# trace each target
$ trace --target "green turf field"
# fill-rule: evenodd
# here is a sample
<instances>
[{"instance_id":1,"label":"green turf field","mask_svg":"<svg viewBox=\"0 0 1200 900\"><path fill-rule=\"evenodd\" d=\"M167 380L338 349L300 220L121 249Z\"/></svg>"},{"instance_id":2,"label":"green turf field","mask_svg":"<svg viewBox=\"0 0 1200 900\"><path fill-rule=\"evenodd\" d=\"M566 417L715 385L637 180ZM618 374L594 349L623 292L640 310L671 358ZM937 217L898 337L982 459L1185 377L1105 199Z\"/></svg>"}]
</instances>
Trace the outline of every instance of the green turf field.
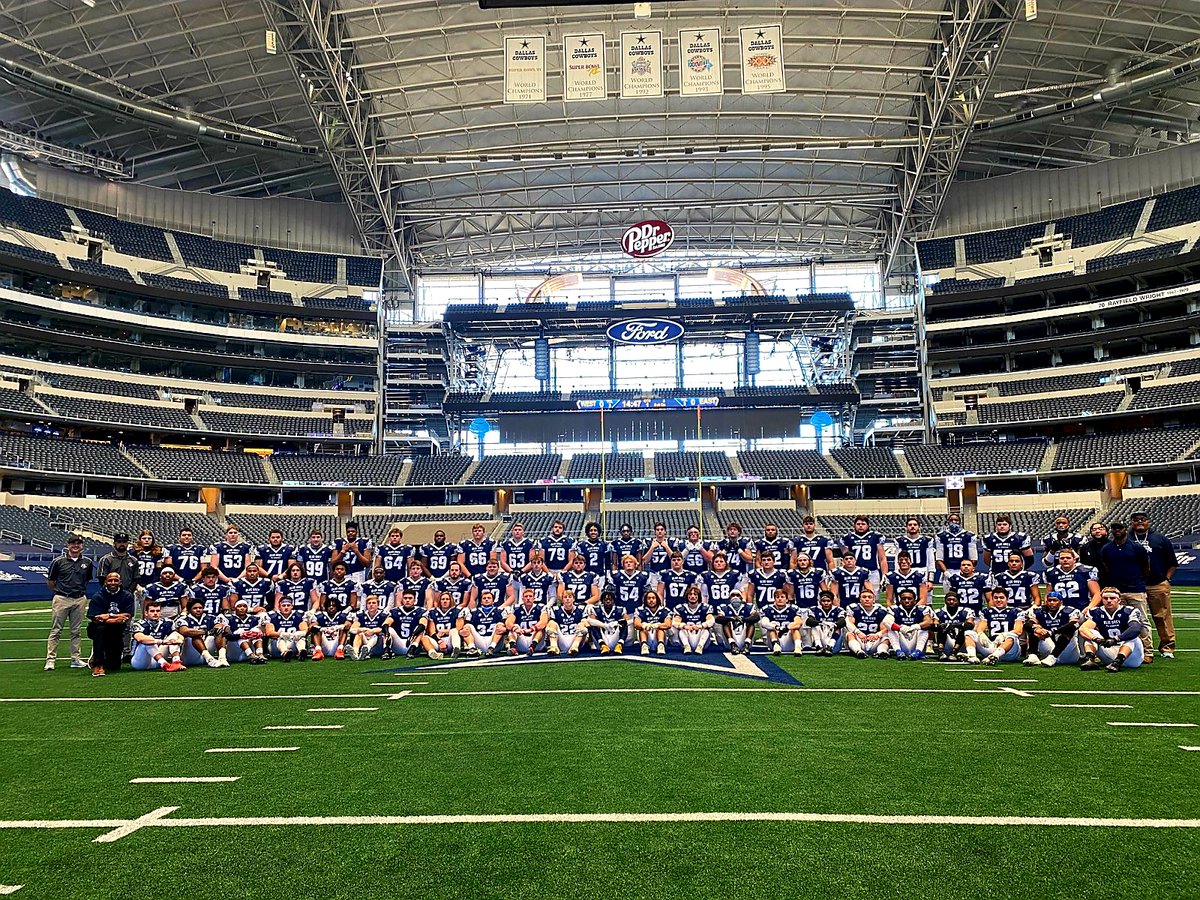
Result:
<instances>
[{"instance_id":1,"label":"green turf field","mask_svg":"<svg viewBox=\"0 0 1200 900\"><path fill-rule=\"evenodd\" d=\"M1200 755L1200 728L1109 726L1107 722L1200 723L1200 652L1200 591L1177 593L1178 659L1123 673L782 657L776 663L801 684L616 660L451 668L333 661L90 678L85 670L41 671L47 612L0 616L0 659L0 679L0 885L21 886L19 898L307 897L738 898L777 897L910 898L1195 898L1200 895ZM237 777L234 782L130 784L132 778ZM206 753L208 749L296 747L290 752ZM266 727L340 725L337 729L266 731Z\"/></svg>"}]
</instances>

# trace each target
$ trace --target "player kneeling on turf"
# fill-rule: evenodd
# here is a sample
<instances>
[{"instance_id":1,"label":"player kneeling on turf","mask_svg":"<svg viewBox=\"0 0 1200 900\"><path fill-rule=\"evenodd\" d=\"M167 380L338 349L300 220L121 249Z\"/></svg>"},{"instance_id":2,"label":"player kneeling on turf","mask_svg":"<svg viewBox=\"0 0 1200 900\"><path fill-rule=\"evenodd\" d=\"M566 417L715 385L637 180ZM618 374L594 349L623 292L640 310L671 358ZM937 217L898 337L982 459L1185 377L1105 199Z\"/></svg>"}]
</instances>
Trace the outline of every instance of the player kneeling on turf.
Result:
<instances>
[{"instance_id":1,"label":"player kneeling on turf","mask_svg":"<svg viewBox=\"0 0 1200 900\"><path fill-rule=\"evenodd\" d=\"M225 616L225 623L228 629L230 642L238 648L243 658L251 664L262 664L267 661L263 653L263 636L261 615L249 612L249 602L240 598L236 601L233 611Z\"/></svg>"},{"instance_id":2,"label":"player kneeling on turf","mask_svg":"<svg viewBox=\"0 0 1200 900\"><path fill-rule=\"evenodd\" d=\"M314 648L312 652L312 660L319 661L330 655L336 659L344 659L345 655L344 645L349 631L355 621L352 609L342 609L335 597L327 596L323 608L312 615L309 634L314 640Z\"/></svg>"},{"instance_id":3,"label":"player kneeling on turf","mask_svg":"<svg viewBox=\"0 0 1200 900\"><path fill-rule=\"evenodd\" d=\"M966 632L965 639L967 657L970 662L977 662L977 649L987 654L982 661L986 665L1015 661L1020 655L1020 636L1023 630L1023 615L1019 609L1009 605L1007 588L997 587L992 590L992 599L982 610L974 630Z\"/></svg>"},{"instance_id":4,"label":"player kneeling on turf","mask_svg":"<svg viewBox=\"0 0 1200 900\"><path fill-rule=\"evenodd\" d=\"M184 663L188 661L187 657L190 651L193 659L198 658L210 668L228 667L229 663L226 657L225 638L226 628L217 615L205 612L205 602L197 597L189 601L186 614L176 621L176 630L185 640L183 651Z\"/></svg>"},{"instance_id":5,"label":"player kneeling on turf","mask_svg":"<svg viewBox=\"0 0 1200 900\"><path fill-rule=\"evenodd\" d=\"M673 619L670 610L665 607L656 591L648 590L643 597L642 605L634 611L633 626L636 637L641 643L641 655L648 655L655 651L658 655L665 655L668 637L672 628Z\"/></svg>"},{"instance_id":6,"label":"player kneeling on turf","mask_svg":"<svg viewBox=\"0 0 1200 900\"><path fill-rule=\"evenodd\" d=\"M355 656L359 660L369 659L384 637L387 627L387 613L380 608L380 602L377 596L373 595L367 598L364 609L357 613L351 626Z\"/></svg>"},{"instance_id":7,"label":"player kneeling on turf","mask_svg":"<svg viewBox=\"0 0 1200 900\"><path fill-rule=\"evenodd\" d=\"M888 636L893 651L899 660L910 659L920 660L924 658L929 636L928 630L933 623L933 616L927 605L917 603L917 592L908 588L902 588L898 594L898 603L891 608L892 624Z\"/></svg>"},{"instance_id":8,"label":"player kneeling on turf","mask_svg":"<svg viewBox=\"0 0 1200 900\"><path fill-rule=\"evenodd\" d=\"M858 602L851 604L847 612L847 641L849 649L860 659L865 659L870 655L886 660L890 655L890 647L887 635L893 620L887 609L875 603L875 592L870 586L864 586L861 591Z\"/></svg>"},{"instance_id":9,"label":"player kneeling on turf","mask_svg":"<svg viewBox=\"0 0 1200 900\"><path fill-rule=\"evenodd\" d=\"M598 603L589 605L585 611L585 622L589 630L592 644L602 655L612 652L618 654L623 653L623 640L627 625L627 615L624 607L616 605L616 594L611 590L605 590Z\"/></svg>"},{"instance_id":10,"label":"player kneeling on turf","mask_svg":"<svg viewBox=\"0 0 1200 900\"><path fill-rule=\"evenodd\" d=\"M944 598L944 607L935 611L934 639L939 661L946 662L955 659L966 660L965 639L966 632L974 629L974 617L970 608L960 604L960 598L956 591L946 591Z\"/></svg>"},{"instance_id":11,"label":"player kneeling on turf","mask_svg":"<svg viewBox=\"0 0 1200 900\"><path fill-rule=\"evenodd\" d=\"M753 640L755 628L760 619L760 615L753 604L746 602L741 590L731 590L727 601L718 605L715 620L721 627L720 635L723 644L733 654L749 653Z\"/></svg>"},{"instance_id":12,"label":"player kneeling on turf","mask_svg":"<svg viewBox=\"0 0 1200 900\"><path fill-rule=\"evenodd\" d=\"M786 650L796 655L802 654L802 642L801 635L804 624L800 609L791 602L786 588L778 588L774 591L772 603L761 610L759 623L764 639L775 656Z\"/></svg>"},{"instance_id":13,"label":"player kneeling on turf","mask_svg":"<svg viewBox=\"0 0 1200 900\"><path fill-rule=\"evenodd\" d=\"M525 587L521 593L521 600L511 610L505 624L509 633L509 642L508 651L511 656L521 653L531 656L543 644L548 620L548 615L544 603L539 602L539 595L544 596L544 591L534 587Z\"/></svg>"},{"instance_id":14,"label":"player kneeling on turf","mask_svg":"<svg viewBox=\"0 0 1200 900\"><path fill-rule=\"evenodd\" d=\"M425 636L426 626L426 610L417 605L415 590L404 589L399 593L400 601L399 605L387 610L385 623L387 637L382 655L382 659L391 659L398 653L410 659L415 657L423 645L421 639ZM425 649L437 652L436 645Z\"/></svg>"},{"instance_id":15,"label":"player kneeling on turf","mask_svg":"<svg viewBox=\"0 0 1200 900\"><path fill-rule=\"evenodd\" d=\"M807 611L805 618L809 644L819 656L831 656L840 653L846 622L845 612L836 602L834 594L827 590L821 590L818 596L818 604Z\"/></svg>"},{"instance_id":16,"label":"player kneeling on turf","mask_svg":"<svg viewBox=\"0 0 1200 900\"><path fill-rule=\"evenodd\" d=\"M1121 593L1116 588L1104 587L1101 592L1101 606L1089 610L1079 629L1085 657L1080 666L1080 670L1091 671L1104 668L1111 673L1116 673L1125 668L1136 668L1144 662L1144 649L1139 637L1144 624L1141 612L1136 607L1122 605Z\"/></svg>"},{"instance_id":17,"label":"player kneeling on turf","mask_svg":"<svg viewBox=\"0 0 1200 900\"><path fill-rule=\"evenodd\" d=\"M475 656L482 654L486 656L494 656L503 643L507 634L507 628L504 623L509 607L497 604L497 592L483 589L480 593L480 602L478 606L465 612L460 634L469 654Z\"/></svg>"},{"instance_id":18,"label":"player kneeling on turf","mask_svg":"<svg viewBox=\"0 0 1200 900\"><path fill-rule=\"evenodd\" d=\"M276 609L264 616L263 622L270 652L284 661L307 658L307 633L309 629L309 622L301 611L295 609L294 602L288 596L282 596L279 600Z\"/></svg>"},{"instance_id":19,"label":"player kneeling on turf","mask_svg":"<svg viewBox=\"0 0 1200 900\"><path fill-rule=\"evenodd\" d=\"M1024 612L1024 633L1029 643L1029 652L1023 663L1028 666L1035 665L1051 667L1060 662L1069 665L1079 661L1079 645L1076 639L1080 618L1079 610L1063 604L1063 594L1056 591L1050 591L1041 605L1032 607Z\"/></svg>"},{"instance_id":20,"label":"player kneeling on turf","mask_svg":"<svg viewBox=\"0 0 1200 900\"><path fill-rule=\"evenodd\" d=\"M571 655L577 655L588 634L587 630L583 625L585 617L584 610L577 606L573 594L568 592L563 595L561 604L553 609L547 625L548 651L550 655L558 655L563 649Z\"/></svg>"},{"instance_id":21,"label":"player kneeling on turf","mask_svg":"<svg viewBox=\"0 0 1200 900\"><path fill-rule=\"evenodd\" d=\"M693 586L686 590L683 604L675 608L673 624L684 654L703 653L710 641L715 623L715 619L709 606L703 602L700 589Z\"/></svg>"},{"instance_id":22,"label":"player kneeling on turf","mask_svg":"<svg viewBox=\"0 0 1200 900\"><path fill-rule=\"evenodd\" d=\"M146 601L143 610L143 619L135 623L133 629L133 652L131 666L136 670L159 668L166 672L184 671L185 667L179 660L183 638L175 629L174 621L161 617L161 605L156 601Z\"/></svg>"}]
</instances>

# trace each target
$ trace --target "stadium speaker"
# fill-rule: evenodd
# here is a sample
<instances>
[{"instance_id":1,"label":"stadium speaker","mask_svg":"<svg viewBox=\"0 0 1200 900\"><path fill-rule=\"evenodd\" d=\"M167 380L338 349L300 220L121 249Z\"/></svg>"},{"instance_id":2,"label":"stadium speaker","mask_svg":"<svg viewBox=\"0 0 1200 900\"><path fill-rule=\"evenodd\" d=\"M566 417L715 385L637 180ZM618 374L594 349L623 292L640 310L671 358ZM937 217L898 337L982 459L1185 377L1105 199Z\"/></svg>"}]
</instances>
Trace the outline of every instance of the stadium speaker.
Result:
<instances>
[{"instance_id":1,"label":"stadium speaker","mask_svg":"<svg viewBox=\"0 0 1200 900\"><path fill-rule=\"evenodd\" d=\"M751 376L759 374L761 369L760 348L760 336L755 332L748 332L745 337L744 350L744 357L745 371L747 375Z\"/></svg>"},{"instance_id":2,"label":"stadium speaker","mask_svg":"<svg viewBox=\"0 0 1200 900\"><path fill-rule=\"evenodd\" d=\"M538 381L544 384L550 381L550 348L548 340L542 336L535 340L534 347L534 354L535 376Z\"/></svg>"}]
</instances>

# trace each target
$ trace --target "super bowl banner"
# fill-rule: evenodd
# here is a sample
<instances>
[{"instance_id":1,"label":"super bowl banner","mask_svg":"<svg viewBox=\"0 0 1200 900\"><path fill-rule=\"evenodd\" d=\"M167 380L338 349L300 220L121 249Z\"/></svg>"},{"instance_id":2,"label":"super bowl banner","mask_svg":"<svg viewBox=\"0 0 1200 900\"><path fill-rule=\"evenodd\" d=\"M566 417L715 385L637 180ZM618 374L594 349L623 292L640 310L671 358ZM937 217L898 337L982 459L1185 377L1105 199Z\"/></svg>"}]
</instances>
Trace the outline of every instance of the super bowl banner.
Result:
<instances>
[{"instance_id":1,"label":"super bowl banner","mask_svg":"<svg viewBox=\"0 0 1200 900\"><path fill-rule=\"evenodd\" d=\"M782 92L786 90L783 60L782 25L739 28L742 77L742 94L749 94Z\"/></svg>"},{"instance_id":2,"label":"super bowl banner","mask_svg":"<svg viewBox=\"0 0 1200 900\"><path fill-rule=\"evenodd\" d=\"M512 104L544 102L546 98L546 68L545 37L524 37L505 38L504 102Z\"/></svg>"},{"instance_id":3,"label":"super bowl banner","mask_svg":"<svg viewBox=\"0 0 1200 900\"><path fill-rule=\"evenodd\" d=\"M655 98L664 96L663 83L662 35L660 31L645 31L622 32L620 45L621 59L621 74L620 95L622 99L641 98Z\"/></svg>"},{"instance_id":4,"label":"super bowl banner","mask_svg":"<svg viewBox=\"0 0 1200 900\"><path fill-rule=\"evenodd\" d=\"M564 88L563 99L568 102L594 100L603 100L607 98L607 73L605 55L605 36L601 33L564 35Z\"/></svg>"},{"instance_id":5,"label":"super bowl banner","mask_svg":"<svg viewBox=\"0 0 1200 900\"><path fill-rule=\"evenodd\" d=\"M680 65L679 92L681 96L698 96L719 94L723 93L721 35L719 29L694 29L679 31Z\"/></svg>"}]
</instances>

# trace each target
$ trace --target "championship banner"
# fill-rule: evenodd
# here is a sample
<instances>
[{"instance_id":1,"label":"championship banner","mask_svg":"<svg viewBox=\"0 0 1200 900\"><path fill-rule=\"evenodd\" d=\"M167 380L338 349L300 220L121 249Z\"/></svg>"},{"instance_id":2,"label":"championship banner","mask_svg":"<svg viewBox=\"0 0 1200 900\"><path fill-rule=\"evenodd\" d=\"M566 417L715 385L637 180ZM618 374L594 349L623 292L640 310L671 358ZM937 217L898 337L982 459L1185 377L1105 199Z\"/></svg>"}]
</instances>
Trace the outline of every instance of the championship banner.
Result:
<instances>
[{"instance_id":1,"label":"championship banner","mask_svg":"<svg viewBox=\"0 0 1200 900\"><path fill-rule=\"evenodd\" d=\"M636 31L621 33L621 76L620 95L622 99L663 97L662 33L658 31Z\"/></svg>"},{"instance_id":2,"label":"championship banner","mask_svg":"<svg viewBox=\"0 0 1200 900\"><path fill-rule=\"evenodd\" d=\"M504 44L505 55L504 74L504 102L511 104L544 102L546 98L546 70L545 37L506 37Z\"/></svg>"},{"instance_id":3,"label":"championship banner","mask_svg":"<svg viewBox=\"0 0 1200 900\"><path fill-rule=\"evenodd\" d=\"M749 94L782 92L786 90L783 55L782 25L739 28L742 77L742 94Z\"/></svg>"},{"instance_id":4,"label":"championship banner","mask_svg":"<svg viewBox=\"0 0 1200 900\"><path fill-rule=\"evenodd\" d=\"M605 57L605 36L601 33L564 35L564 88L563 99L567 102L607 99L607 71Z\"/></svg>"},{"instance_id":5,"label":"championship banner","mask_svg":"<svg viewBox=\"0 0 1200 900\"><path fill-rule=\"evenodd\" d=\"M723 93L721 33L719 29L695 29L679 31L680 63L680 75L679 90L680 96L699 96Z\"/></svg>"}]
</instances>

